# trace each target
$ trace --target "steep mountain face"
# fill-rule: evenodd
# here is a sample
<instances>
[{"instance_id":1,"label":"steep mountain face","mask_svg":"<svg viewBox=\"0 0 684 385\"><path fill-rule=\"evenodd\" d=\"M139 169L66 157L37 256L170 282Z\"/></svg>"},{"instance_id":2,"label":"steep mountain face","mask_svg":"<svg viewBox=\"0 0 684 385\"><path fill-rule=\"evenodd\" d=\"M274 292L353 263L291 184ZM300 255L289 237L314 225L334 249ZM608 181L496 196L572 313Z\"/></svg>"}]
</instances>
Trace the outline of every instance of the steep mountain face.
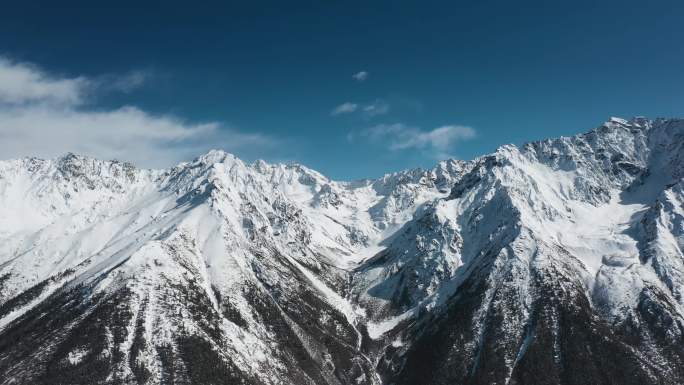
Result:
<instances>
[{"instance_id":1,"label":"steep mountain face","mask_svg":"<svg viewBox=\"0 0 684 385\"><path fill-rule=\"evenodd\" d=\"M684 384L684 120L612 119L586 134L502 148L494 153L468 162L447 160L430 170L410 170L371 180L339 183L301 165L248 164L219 150L167 170L142 170L125 163L97 160L70 154L55 160L24 159L0 162L0 384Z\"/></svg>"}]
</instances>

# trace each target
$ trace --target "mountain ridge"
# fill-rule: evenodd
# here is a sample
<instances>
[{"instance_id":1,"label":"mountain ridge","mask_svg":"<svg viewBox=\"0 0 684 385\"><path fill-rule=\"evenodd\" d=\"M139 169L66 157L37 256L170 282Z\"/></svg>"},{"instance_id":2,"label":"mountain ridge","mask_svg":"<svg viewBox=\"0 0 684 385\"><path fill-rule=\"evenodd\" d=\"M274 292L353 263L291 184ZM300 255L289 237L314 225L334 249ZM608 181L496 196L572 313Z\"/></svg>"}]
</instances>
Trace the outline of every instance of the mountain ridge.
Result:
<instances>
[{"instance_id":1,"label":"mountain ridge","mask_svg":"<svg viewBox=\"0 0 684 385\"><path fill-rule=\"evenodd\" d=\"M684 279L684 119L613 118L588 133L503 147L471 161L442 160L434 168L406 170L371 180L337 182L301 165L249 163L218 150L165 170L140 170L124 162L99 160L68 154L53 161L30 158L0 162L0 266L0 371L7 374L0 383L293 383L312 384L531 383L568 384L597 383L678 383L684 380L684 301L681 295Z\"/></svg>"}]
</instances>

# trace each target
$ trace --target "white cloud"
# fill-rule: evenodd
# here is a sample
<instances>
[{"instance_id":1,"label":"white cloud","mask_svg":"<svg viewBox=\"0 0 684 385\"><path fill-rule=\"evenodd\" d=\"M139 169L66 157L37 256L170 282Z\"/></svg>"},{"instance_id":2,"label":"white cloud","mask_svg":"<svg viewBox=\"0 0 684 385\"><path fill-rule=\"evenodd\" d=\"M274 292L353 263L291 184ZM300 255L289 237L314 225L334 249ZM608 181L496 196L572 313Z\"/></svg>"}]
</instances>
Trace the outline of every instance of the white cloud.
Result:
<instances>
[{"instance_id":1,"label":"white cloud","mask_svg":"<svg viewBox=\"0 0 684 385\"><path fill-rule=\"evenodd\" d=\"M442 126L428 131L398 123L389 125L384 124L371 127L360 132L359 136L367 138L375 142L379 142L386 143L388 148L392 150L404 150L408 149L429 150L433 156L440 158L450 157L448 151L458 142L475 137L475 130L468 126L450 125ZM353 139L353 135L347 138Z\"/></svg>"},{"instance_id":2,"label":"white cloud","mask_svg":"<svg viewBox=\"0 0 684 385\"><path fill-rule=\"evenodd\" d=\"M350 102L343 103L335 107L331 112L332 117L345 114L351 114L357 112L368 118L371 118L379 115L383 115L388 113L390 109L390 105L384 101L379 99L370 103L362 105Z\"/></svg>"},{"instance_id":3,"label":"white cloud","mask_svg":"<svg viewBox=\"0 0 684 385\"><path fill-rule=\"evenodd\" d=\"M142 86L150 77L152 73L145 71L138 70L134 71L131 71L122 75L107 75L99 76L94 82L98 89L105 90L109 90L123 92L130 92Z\"/></svg>"},{"instance_id":4,"label":"white cloud","mask_svg":"<svg viewBox=\"0 0 684 385\"><path fill-rule=\"evenodd\" d=\"M0 56L0 103L9 104L19 104L37 102L73 105L81 103L83 95L89 83L84 77L68 78L57 78L51 77L29 64L13 62Z\"/></svg>"},{"instance_id":5,"label":"white cloud","mask_svg":"<svg viewBox=\"0 0 684 385\"><path fill-rule=\"evenodd\" d=\"M121 78L119 84L114 77L104 84L106 76L95 80L82 77L72 78L62 78L51 76L31 65L16 63L0 57L0 153L3 159L27 156L54 157L70 151L103 159L117 159L131 161L142 167L167 167L177 162L189 159L218 145L230 151L246 148L276 145L274 140L261 134L245 133L224 126L217 122L189 123L176 117L151 114L133 106L111 109L84 109L85 102L90 93L102 88L125 90L138 86L145 79L139 75L129 75Z\"/></svg>"},{"instance_id":6,"label":"white cloud","mask_svg":"<svg viewBox=\"0 0 684 385\"><path fill-rule=\"evenodd\" d=\"M359 82L363 82L364 81L369 77L369 73L366 71L361 71L352 75L352 78L357 81Z\"/></svg>"},{"instance_id":7,"label":"white cloud","mask_svg":"<svg viewBox=\"0 0 684 385\"><path fill-rule=\"evenodd\" d=\"M390 108L389 104L382 100L377 100L368 104L363 107L363 111L366 116L370 117L387 114L389 112Z\"/></svg>"},{"instance_id":8,"label":"white cloud","mask_svg":"<svg viewBox=\"0 0 684 385\"><path fill-rule=\"evenodd\" d=\"M124 107L116 110L83 112L67 108L55 108L39 105L10 109L0 108L0 152L4 158L22 157L30 155L51 158L70 151L105 159L118 159L130 161L138 165L148 167L167 167L180 161L190 159L216 146L222 146L230 151L249 146L270 146L273 140L258 134L248 134L220 127L218 123L189 124L173 117L151 115L134 107Z\"/></svg>"},{"instance_id":9,"label":"white cloud","mask_svg":"<svg viewBox=\"0 0 684 385\"><path fill-rule=\"evenodd\" d=\"M337 106L331 111L331 116L335 116L343 114L347 114L355 112L358 108L358 105L354 103L349 102L345 102Z\"/></svg>"}]
</instances>

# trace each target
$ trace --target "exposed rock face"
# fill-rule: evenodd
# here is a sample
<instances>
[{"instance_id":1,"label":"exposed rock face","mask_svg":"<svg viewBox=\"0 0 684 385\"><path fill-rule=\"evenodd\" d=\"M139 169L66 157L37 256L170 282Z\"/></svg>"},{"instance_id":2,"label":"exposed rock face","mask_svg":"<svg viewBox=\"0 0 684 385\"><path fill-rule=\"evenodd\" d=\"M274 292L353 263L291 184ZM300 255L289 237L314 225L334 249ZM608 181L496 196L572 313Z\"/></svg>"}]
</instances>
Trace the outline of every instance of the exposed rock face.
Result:
<instances>
[{"instance_id":1,"label":"exposed rock face","mask_svg":"<svg viewBox=\"0 0 684 385\"><path fill-rule=\"evenodd\" d=\"M615 119L583 135L499 148L495 153L468 162L445 160L431 170L409 170L374 180L339 183L301 165L249 164L218 150L168 170L142 170L125 163L97 160L70 154L56 160L24 159L0 162L0 384L626 384L684 384L684 120Z\"/></svg>"}]
</instances>

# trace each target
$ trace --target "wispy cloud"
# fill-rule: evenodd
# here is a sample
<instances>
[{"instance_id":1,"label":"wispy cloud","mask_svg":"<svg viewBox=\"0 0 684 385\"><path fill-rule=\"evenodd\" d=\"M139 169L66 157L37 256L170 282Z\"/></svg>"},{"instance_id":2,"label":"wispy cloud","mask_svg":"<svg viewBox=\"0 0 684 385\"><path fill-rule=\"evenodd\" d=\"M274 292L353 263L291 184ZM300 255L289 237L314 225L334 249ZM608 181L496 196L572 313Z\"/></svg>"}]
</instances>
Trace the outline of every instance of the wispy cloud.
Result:
<instances>
[{"instance_id":1,"label":"wispy cloud","mask_svg":"<svg viewBox=\"0 0 684 385\"><path fill-rule=\"evenodd\" d=\"M390 105L383 100L379 99L370 103L364 104L359 104L352 102L345 102L335 107L331 112L332 117L345 114L359 113L368 118L386 114L390 111Z\"/></svg>"},{"instance_id":2,"label":"wispy cloud","mask_svg":"<svg viewBox=\"0 0 684 385\"><path fill-rule=\"evenodd\" d=\"M369 75L370 74L366 71L360 71L352 75L352 78L357 81L360 82L362 82L368 79Z\"/></svg>"},{"instance_id":3,"label":"wispy cloud","mask_svg":"<svg viewBox=\"0 0 684 385\"><path fill-rule=\"evenodd\" d=\"M275 145L275 139L256 133L245 133L216 122L191 123L174 116L152 114L133 106L109 109L87 108L95 93L103 89L126 91L139 86L144 80L144 75L132 73L119 77L86 78L82 76L69 78L55 76L30 64L16 62L0 56L0 154L5 158L29 156L54 157L69 151L109 159L127 160L146 167L165 167L194 156L213 147L220 146L230 151L248 147Z\"/></svg>"},{"instance_id":4,"label":"wispy cloud","mask_svg":"<svg viewBox=\"0 0 684 385\"><path fill-rule=\"evenodd\" d=\"M335 116L343 114L347 114L355 112L358 108L359 107L356 103L346 102L336 106L331 112L331 116Z\"/></svg>"},{"instance_id":5,"label":"wispy cloud","mask_svg":"<svg viewBox=\"0 0 684 385\"><path fill-rule=\"evenodd\" d=\"M42 103L76 105L81 103L86 89L91 82L82 77L68 78L55 78L44 73L31 65L22 63L16 63L0 56L0 103L14 105L28 103Z\"/></svg>"},{"instance_id":6,"label":"wispy cloud","mask_svg":"<svg viewBox=\"0 0 684 385\"><path fill-rule=\"evenodd\" d=\"M378 99L373 102L363 106L363 111L366 116L370 117L387 114L390 109L390 105L386 102Z\"/></svg>"},{"instance_id":7,"label":"wispy cloud","mask_svg":"<svg viewBox=\"0 0 684 385\"><path fill-rule=\"evenodd\" d=\"M475 130L469 126L451 125L441 126L428 131L398 123L396 124L384 124L378 125L362 130L355 135L348 136L348 140L353 140L357 137L365 138L377 143L383 143L391 150L404 150L413 149L429 151L432 156L438 158L443 158L452 157L449 151L452 150L456 143L465 140L473 138L476 134Z\"/></svg>"},{"instance_id":8,"label":"wispy cloud","mask_svg":"<svg viewBox=\"0 0 684 385\"><path fill-rule=\"evenodd\" d=\"M141 87L152 75L151 71L137 70L118 75L103 75L98 77L92 81L100 90L107 91L130 92Z\"/></svg>"}]
</instances>

